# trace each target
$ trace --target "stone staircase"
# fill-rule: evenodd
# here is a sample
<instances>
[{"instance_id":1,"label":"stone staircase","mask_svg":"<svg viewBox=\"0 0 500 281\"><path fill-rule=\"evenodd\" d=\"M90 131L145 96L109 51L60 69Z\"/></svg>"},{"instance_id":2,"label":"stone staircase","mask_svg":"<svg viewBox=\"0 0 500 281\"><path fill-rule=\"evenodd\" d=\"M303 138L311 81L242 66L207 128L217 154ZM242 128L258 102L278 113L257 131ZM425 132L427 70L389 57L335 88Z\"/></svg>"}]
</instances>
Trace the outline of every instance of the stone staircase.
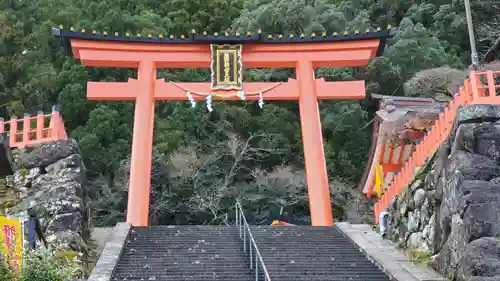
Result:
<instances>
[{"instance_id":1,"label":"stone staircase","mask_svg":"<svg viewBox=\"0 0 500 281\"><path fill-rule=\"evenodd\" d=\"M242 241L239 236L239 229L235 226L153 226L148 228L136 227L131 230L126 240L123 252L116 266L111 281L166 280L189 281L246 281L255 280L255 271L250 269L249 258L249 235L244 236L247 243L245 254ZM304 280L325 281L338 281L342 280L359 281L389 281L388 277L367 259L363 253L336 227L289 226L283 227L263 226L265 227L251 227L251 231L262 257L271 281L300 281ZM259 280L264 280L264 272L259 264ZM252 256L254 261L256 255L254 250Z\"/></svg>"},{"instance_id":2,"label":"stone staircase","mask_svg":"<svg viewBox=\"0 0 500 281\"><path fill-rule=\"evenodd\" d=\"M134 227L126 223L120 223L115 226L88 281L141 281L146 280L165 281L169 280L184 281L248 281L252 280L277 281L390 281L445 281L446 279L421 265L414 263L389 242L384 240L367 225L352 225L348 223L338 223L333 227L293 226L249 226L243 213L241 205L236 203L236 226L166 226Z\"/></svg>"},{"instance_id":3,"label":"stone staircase","mask_svg":"<svg viewBox=\"0 0 500 281\"><path fill-rule=\"evenodd\" d=\"M248 255L244 254L242 242L239 237L237 226L153 226L148 228L132 228L131 232L115 271L112 280L123 281L155 280L160 281L166 280L187 281L209 281L213 280L228 281L237 281L256 280L250 269Z\"/></svg>"},{"instance_id":4,"label":"stone staircase","mask_svg":"<svg viewBox=\"0 0 500 281\"><path fill-rule=\"evenodd\" d=\"M287 226L281 227L262 226L258 227L251 227L252 234L258 246L270 277L272 281L297 281L301 280L330 281L350 280L355 281L388 281L389 279L384 273L368 260L358 247L354 244L336 227Z\"/></svg>"}]
</instances>

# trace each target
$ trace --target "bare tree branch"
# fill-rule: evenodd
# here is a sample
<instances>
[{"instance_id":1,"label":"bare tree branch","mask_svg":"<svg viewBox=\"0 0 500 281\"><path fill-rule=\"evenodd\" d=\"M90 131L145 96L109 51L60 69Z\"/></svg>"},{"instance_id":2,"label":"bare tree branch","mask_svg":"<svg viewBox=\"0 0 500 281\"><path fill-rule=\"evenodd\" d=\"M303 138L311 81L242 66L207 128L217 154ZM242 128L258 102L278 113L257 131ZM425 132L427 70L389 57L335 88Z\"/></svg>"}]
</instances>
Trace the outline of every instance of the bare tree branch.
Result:
<instances>
[{"instance_id":1,"label":"bare tree branch","mask_svg":"<svg viewBox=\"0 0 500 281\"><path fill-rule=\"evenodd\" d=\"M177 152L172 155L168 161L169 165L168 169L172 183L178 186L189 186L192 191L192 196L188 199L186 203L189 208L195 212L203 212L209 214L212 218L205 223L216 223L228 224L227 206L223 205L223 199L233 196L235 188L230 188L238 175L244 175L245 171L249 171L247 164L255 162L271 154L280 153L278 149L261 148L254 145L257 140L268 140L273 136L262 134L250 135L246 140L235 134L228 134L227 141L220 144L215 144L213 149L208 153L204 153L191 147Z\"/></svg>"}]
</instances>

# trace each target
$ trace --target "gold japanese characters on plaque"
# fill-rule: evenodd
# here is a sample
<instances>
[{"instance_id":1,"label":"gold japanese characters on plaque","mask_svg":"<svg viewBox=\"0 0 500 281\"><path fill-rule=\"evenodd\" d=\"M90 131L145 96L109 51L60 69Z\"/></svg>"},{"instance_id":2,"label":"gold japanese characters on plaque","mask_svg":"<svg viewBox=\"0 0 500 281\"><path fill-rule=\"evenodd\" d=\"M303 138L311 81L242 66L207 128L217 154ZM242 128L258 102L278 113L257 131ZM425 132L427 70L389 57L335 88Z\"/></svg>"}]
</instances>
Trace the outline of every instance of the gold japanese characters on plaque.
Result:
<instances>
[{"instance_id":1,"label":"gold japanese characters on plaque","mask_svg":"<svg viewBox=\"0 0 500 281\"><path fill-rule=\"evenodd\" d=\"M242 63L242 45L220 45L210 44L212 57L211 66L211 90L242 90L242 83L243 68Z\"/></svg>"}]
</instances>

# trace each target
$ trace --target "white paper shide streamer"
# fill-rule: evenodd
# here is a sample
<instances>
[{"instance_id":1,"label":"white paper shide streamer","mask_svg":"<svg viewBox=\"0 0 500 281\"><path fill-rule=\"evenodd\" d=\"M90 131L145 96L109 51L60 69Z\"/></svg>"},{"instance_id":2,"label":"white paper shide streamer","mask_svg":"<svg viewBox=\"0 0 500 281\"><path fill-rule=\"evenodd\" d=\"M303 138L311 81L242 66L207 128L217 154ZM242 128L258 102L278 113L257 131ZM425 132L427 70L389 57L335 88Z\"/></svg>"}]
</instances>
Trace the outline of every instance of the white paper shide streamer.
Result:
<instances>
[{"instance_id":1,"label":"white paper shide streamer","mask_svg":"<svg viewBox=\"0 0 500 281\"><path fill-rule=\"evenodd\" d=\"M242 100L245 100L246 98L245 93L242 91L237 91L236 95Z\"/></svg>"},{"instance_id":2,"label":"white paper shide streamer","mask_svg":"<svg viewBox=\"0 0 500 281\"><path fill-rule=\"evenodd\" d=\"M210 95L209 94L206 98L206 106L208 111L211 112L213 111L212 104L212 96Z\"/></svg>"},{"instance_id":3,"label":"white paper shide streamer","mask_svg":"<svg viewBox=\"0 0 500 281\"><path fill-rule=\"evenodd\" d=\"M207 110L212 113L213 109L212 103L213 101L212 94L208 93L205 98ZM186 94L187 98L190 103L192 108L196 108L196 101L193 95L190 90L186 90ZM262 109L264 104L262 91L259 91L258 94L259 98L258 103L259 107ZM246 100L246 95L244 91L237 91L235 95L241 99L239 100ZM255 93L251 95L254 95L258 93Z\"/></svg>"},{"instance_id":4,"label":"white paper shide streamer","mask_svg":"<svg viewBox=\"0 0 500 281\"><path fill-rule=\"evenodd\" d=\"M194 108L196 107L196 102L193 96L190 91L187 91L186 95L187 95L189 101L193 109Z\"/></svg>"}]
</instances>

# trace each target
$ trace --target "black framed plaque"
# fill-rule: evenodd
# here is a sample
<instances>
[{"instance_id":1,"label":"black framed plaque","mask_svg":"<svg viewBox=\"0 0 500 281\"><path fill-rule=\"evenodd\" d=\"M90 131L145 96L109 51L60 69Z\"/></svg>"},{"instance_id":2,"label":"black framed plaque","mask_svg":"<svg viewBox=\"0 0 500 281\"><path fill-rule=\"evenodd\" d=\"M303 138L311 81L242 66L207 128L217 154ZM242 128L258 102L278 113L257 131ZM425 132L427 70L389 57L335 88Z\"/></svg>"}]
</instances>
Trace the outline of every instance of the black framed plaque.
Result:
<instances>
[{"instance_id":1,"label":"black framed plaque","mask_svg":"<svg viewBox=\"0 0 500 281\"><path fill-rule=\"evenodd\" d=\"M220 45L210 44L212 57L211 66L211 90L241 90L243 85L242 84L243 69L242 62L242 44L236 45Z\"/></svg>"}]
</instances>

